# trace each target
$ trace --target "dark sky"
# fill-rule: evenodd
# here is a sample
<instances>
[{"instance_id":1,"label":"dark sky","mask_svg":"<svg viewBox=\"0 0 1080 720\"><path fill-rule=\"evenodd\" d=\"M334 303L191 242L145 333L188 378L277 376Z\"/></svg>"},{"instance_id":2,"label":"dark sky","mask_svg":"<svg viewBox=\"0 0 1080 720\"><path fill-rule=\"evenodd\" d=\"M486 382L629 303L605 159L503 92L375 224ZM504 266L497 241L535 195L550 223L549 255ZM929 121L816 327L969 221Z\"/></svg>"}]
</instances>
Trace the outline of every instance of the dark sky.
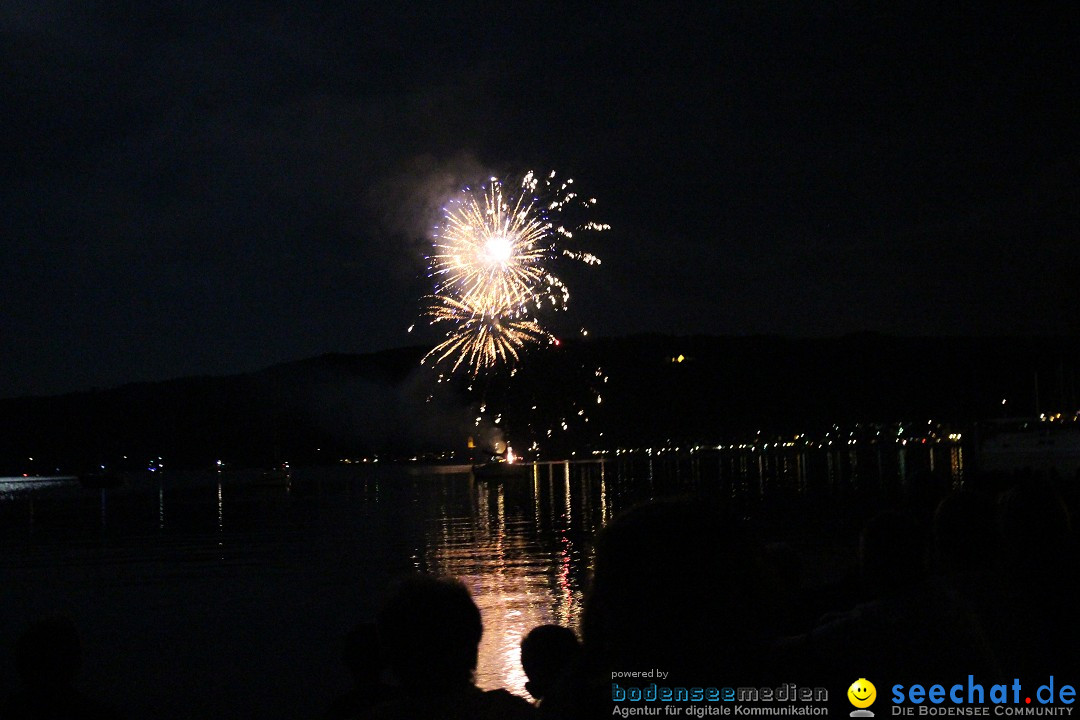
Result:
<instances>
[{"instance_id":1,"label":"dark sky","mask_svg":"<svg viewBox=\"0 0 1080 720\"><path fill-rule=\"evenodd\" d=\"M574 320L605 336L641 332L832 335L864 330L903 334L1016 334L1076 332L1080 327L1079 23L1072 3L852 3L769 1L689 3L484 3L108 2L37 0L0 3L0 271L0 396L65 391L183 375L243 371L330 351L361 352L416 343L404 330L416 319L423 281L423 234L444 195L478 176L536 169L566 172L600 202L597 217L615 228L592 247L605 265L569 276Z\"/></svg>"}]
</instances>

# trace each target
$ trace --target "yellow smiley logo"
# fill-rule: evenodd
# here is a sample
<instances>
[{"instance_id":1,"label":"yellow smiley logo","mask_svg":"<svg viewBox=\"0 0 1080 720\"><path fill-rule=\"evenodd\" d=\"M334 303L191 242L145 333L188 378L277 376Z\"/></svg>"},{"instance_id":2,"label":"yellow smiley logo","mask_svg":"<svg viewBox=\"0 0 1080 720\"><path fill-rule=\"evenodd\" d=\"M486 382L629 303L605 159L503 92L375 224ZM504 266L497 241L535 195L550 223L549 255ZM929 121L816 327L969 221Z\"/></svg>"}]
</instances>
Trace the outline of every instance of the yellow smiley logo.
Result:
<instances>
[{"instance_id":1,"label":"yellow smiley logo","mask_svg":"<svg viewBox=\"0 0 1080 720\"><path fill-rule=\"evenodd\" d=\"M849 700L854 707L862 709L868 707L873 704L876 698L876 689L874 685L864 678L860 678L849 687L847 694Z\"/></svg>"}]
</instances>

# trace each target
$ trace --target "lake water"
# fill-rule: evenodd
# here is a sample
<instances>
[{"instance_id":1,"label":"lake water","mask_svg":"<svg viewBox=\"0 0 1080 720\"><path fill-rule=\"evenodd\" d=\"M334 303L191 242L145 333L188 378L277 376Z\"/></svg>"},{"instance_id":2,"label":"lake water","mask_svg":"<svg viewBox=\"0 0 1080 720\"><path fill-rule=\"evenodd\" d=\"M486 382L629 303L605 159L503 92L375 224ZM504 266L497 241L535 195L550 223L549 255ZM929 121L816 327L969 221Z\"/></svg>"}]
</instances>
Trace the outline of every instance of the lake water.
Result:
<instances>
[{"instance_id":1,"label":"lake water","mask_svg":"<svg viewBox=\"0 0 1080 720\"><path fill-rule=\"evenodd\" d=\"M945 468L952 483L962 482L963 454L955 445L901 449L891 446L831 451L738 450L691 455L637 454L596 462L537 465L520 478L501 483L480 482L465 474L412 466L360 465L295 470L288 486L258 486L252 476L171 473L147 474L118 489L89 490L70 479L0 479L0 652L6 660L0 687L9 691L16 684L9 656L15 638L31 619L56 610L74 617L83 635L86 660L81 682L91 693L125 708L133 718L241 717L292 718L319 715L332 697L348 688L348 678L338 659L340 637L355 623L372 618L382 590L393 576L415 569L457 576L471 589L485 622L476 682L484 688L505 687L525 697L518 648L522 635L540 623L578 624L592 559L590 539L614 513L647 498L702 489L720 490L756 508L835 495L865 487L890 490L921 469Z\"/></svg>"}]
</instances>

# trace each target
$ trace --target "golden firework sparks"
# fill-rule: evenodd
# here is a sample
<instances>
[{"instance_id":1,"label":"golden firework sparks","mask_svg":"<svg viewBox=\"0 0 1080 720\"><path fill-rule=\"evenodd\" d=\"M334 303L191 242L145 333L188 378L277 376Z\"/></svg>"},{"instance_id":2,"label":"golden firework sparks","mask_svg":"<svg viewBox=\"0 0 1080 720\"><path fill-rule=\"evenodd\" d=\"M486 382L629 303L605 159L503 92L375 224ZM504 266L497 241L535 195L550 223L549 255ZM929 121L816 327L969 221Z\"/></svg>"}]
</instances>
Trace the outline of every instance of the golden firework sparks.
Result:
<instances>
[{"instance_id":1,"label":"golden firework sparks","mask_svg":"<svg viewBox=\"0 0 1080 720\"><path fill-rule=\"evenodd\" d=\"M525 346L558 341L540 324L536 314L547 309L564 310L570 297L567 285L544 266L545 261L564 256L591 265L600 264L599 258L589 252L558 247L563 241L570 242L577 233L609 230L607 225L589 221L570 228L556 221L568 207L591 209L596 203L595 197L583 201L572 188L572 178L559 184L553 171L542 181L531 171L522 177L519 193L505 193L503 182L494 177L476 193L467 188L444 208L443 217L433 237L433 251L429 258L431 276L435 281L435 295L430 296L425 312L431 324L444 323L451 325L444 340L425 355L422 362L452 362L451 373L466 364L473 376L502 363L516 362Z\"/></svg>"},{"instance_id":2,"label":"golden firework sparks","mask_svg":"<svg viewBox=\"0 0 1080 720\"><path fill-rule=\"evenodd\" d=\"M553 342L554 338L542 328L535 319L520 316L507 307L485 308L444 296L432 296L427 312L433 324L447 321L452 326L445 339L426 354L421 362L431 360L435 365L454 357L451 373L465 363L473 376L500 363L516 361L520 357L519 352L524 346L546 340Z\"/></svg>"}]
</instances>

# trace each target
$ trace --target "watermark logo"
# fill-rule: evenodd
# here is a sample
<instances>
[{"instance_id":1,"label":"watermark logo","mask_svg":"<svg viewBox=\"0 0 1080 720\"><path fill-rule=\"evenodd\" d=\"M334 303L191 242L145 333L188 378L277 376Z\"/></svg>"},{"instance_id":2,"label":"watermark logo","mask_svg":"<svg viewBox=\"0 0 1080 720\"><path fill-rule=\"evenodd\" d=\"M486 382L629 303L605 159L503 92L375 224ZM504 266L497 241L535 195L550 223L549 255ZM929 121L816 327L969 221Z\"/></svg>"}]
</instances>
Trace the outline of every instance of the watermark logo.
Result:
<instances>
[{"instance_id":1,"label":"watermark logo","mask_svg":"<svg viewBox=\"0 0 1080 720\"><path fill-rule=\"evenodd\" d=\"M621 717L662 715L667 717L758 716L827 716L828 689L821 687L802 687L793 682L771 687L698 686L684 685L672 681L668 672L656 668L644 671L612 671L611 695L612 715ZM659 681L642 686L625 684L627 678L642 678Z\"/></svg>"},{"instance_id":2,"label":"watermark logo","mask_svg":"<svg viewBox=\"0 0 1080 720\"><path fill-rule=\"evenodd\" d=\"M1023 687L1019 678L1013 678L1011 684L1002 683L986 686L976 681L975 675L968 675L966 683L924 685L920 684L905 685L897 684L892 686L892 715L907 716L1004 716L1037 715L1070 716L1078 693L1073 685L1064 684L1051 675L1046 683L1038 686L1034 693Z\"/></svg>"},{"instance_id":3,"label":"watermark logo","mask_svg":"<svg viewBox=\"0 0 1080 720\"><path fill-rule=\"evenodd\" d=\"M876 698L876 688L871 682L864 678L859 678L848 688L847 695L850 702L856 709L850 713L850 717L874 717L874 713L868 709L874 702Z\"/></svg>"}]
</instances>

